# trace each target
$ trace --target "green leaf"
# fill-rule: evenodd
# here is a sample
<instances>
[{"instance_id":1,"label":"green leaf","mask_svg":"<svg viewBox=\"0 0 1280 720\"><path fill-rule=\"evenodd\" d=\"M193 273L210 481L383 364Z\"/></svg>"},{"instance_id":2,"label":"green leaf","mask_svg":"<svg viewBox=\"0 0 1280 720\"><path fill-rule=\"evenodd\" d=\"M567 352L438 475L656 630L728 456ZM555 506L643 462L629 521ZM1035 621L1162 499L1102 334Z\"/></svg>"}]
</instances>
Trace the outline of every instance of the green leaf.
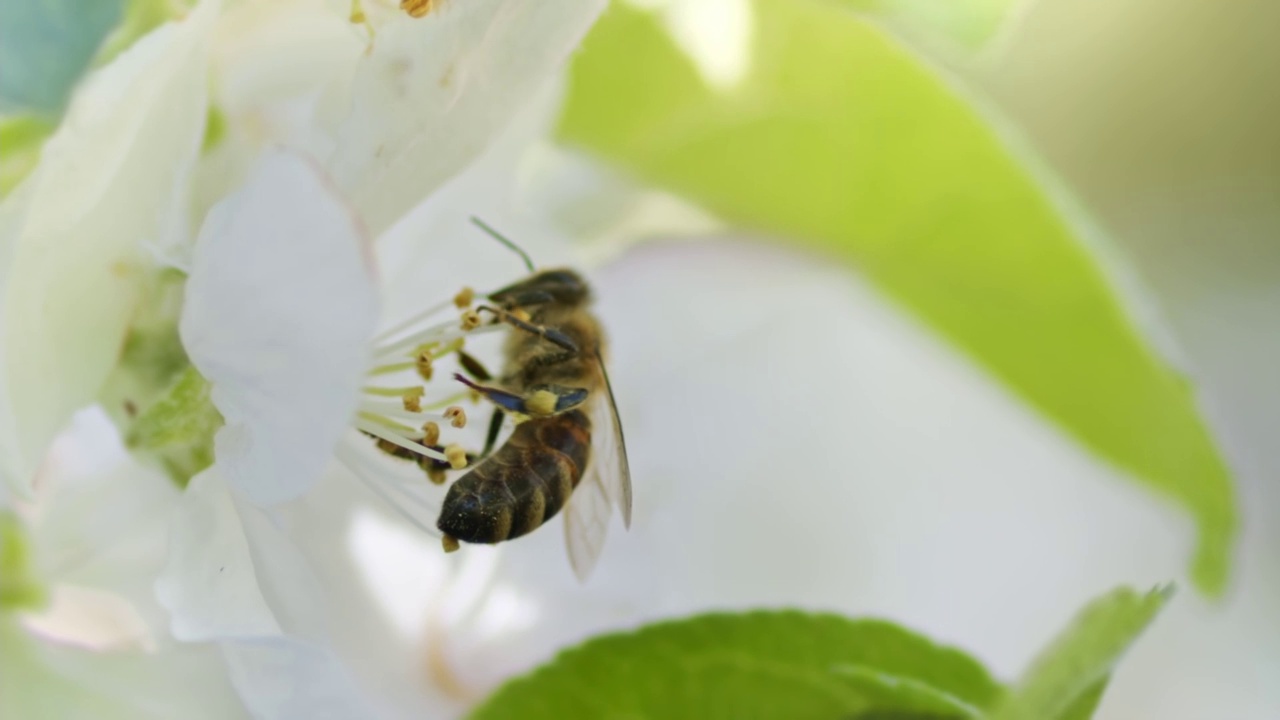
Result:
<instances>
[{"instance_id":1,"label":"green leaf","mask_svg":"<svg viewBox=\"0 0 1280 720\"><path fill-rule=\"evenodd\" d=\"M46 589L39 583L31 561L29 544L21 521L10 512L0 512L0 610L39 608L47 602Z\"/></svg>"},{"instance_id":2,"label":"green leaf","mask_svg":"<svg viewBox=\"0 0 1280 720\"><path fill-rule=\"evenodd\" d=\"M73 87L87 68L108 34L120 19L124 0L11 0L0 4L0 112L29 112L55 116L60 114Z\"/></svg>"},{"instance_id":3,"label":"green leaf","mask_svg":"<svg viewBox=\"0 0 1280 720\"><path fill-rule=\"evenodd\" d=\"M44 141L54 130L53 124L41 118L30 116L16 116L9 118L0 119L0 199L7 195L36 167Z\"/></svg>"},{"instance_id":4,"label":"green leaf","mask_svg":"<svg viewBox=\"0 0 1280 720\"><path fill-rule=\"evenodd\" d=\"M851 7L888 20L944 36L971 50L980 49L989 43L1009 20L1020 0L846 0Z\"/></svg>"},{"instance_id":5,"label":"green leaf","mask_svg":"<svg viewBox=\"0 0 1280 720\"><path fill-rule=\"evenodd\" d=\"M857 268L1085 445L1193 512L1200 532L1192 573L1199 588L1218 594L1224 587L1237 522L1230 476L1198 412L1186 380L1154 351L1135 328L1099 260L1086 249L1084 220L1066 212L1066 199L1048 189L971 100L876 27L839 5L809 0L755 0L751 51L736 83L723 67L704 78L654 16L615 2L589 35L571 70L571 86L560 128L563 137L618 163L642 179L686 196L741 226L788 238Z\"/></svg>"},{"instance_id":6,"label":"green leaf","mask_svg":"<svg viewBox=\"0 0 1280 720\"><path fill-rule=\"evenodd\" d=\"M875 710L870 712L882 715L892 713L905 717L944 718L959 720L983 720L986 716L979 708L952 695L918 680L882 672L875 669L857 665L833 667L834 672L845 677L866 694Z\"/></svg>"},{"instance_id":7,"label":"green leaf","mask_svg":"<svg viewBox=\"0 0 1280 720\"><path fill-rule=\"evenodd\" d=\"M1150 623L1172 595L1172 588L1160 588L1143 594L1128 588L1121 588L1091 602L1033 663L993 716L991 720L1081 720L1090 717L1101 696L1110 673L1121 656Z\"/></svg>"},{"instance_id":8,"label":"green leaf","mask_svg":"<svg viewBox=\"0 0 1280 720\"><path fill-rule=\"evenodd\" d=\"M942 647L888 622L864 620L854 621L831 615L783 611L707 615L653 625L638 631L600 637L565 652L545 667L505 685L472 715L476 720L598 717L671 719L716 717L741 719L828 720L868 712L933 707L925 697L977 708L991 707L1003 691L977 662L957 650Z\"/></svg>"}]
</instances>

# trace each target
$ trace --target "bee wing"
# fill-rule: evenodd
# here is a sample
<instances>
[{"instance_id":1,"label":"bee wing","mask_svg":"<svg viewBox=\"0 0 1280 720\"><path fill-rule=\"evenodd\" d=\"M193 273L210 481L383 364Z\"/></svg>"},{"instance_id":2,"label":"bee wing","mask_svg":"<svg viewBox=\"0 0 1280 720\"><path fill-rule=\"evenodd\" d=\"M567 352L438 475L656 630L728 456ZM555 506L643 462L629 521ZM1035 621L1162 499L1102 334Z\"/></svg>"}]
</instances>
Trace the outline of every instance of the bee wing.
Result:
<instances>
[{"instance_id":1,"label":"bee wing","mask_svg":"<svg viewBox=\"0 0 1280 720\"><path fill-rule=\"evenodd\" d=\"M588 471L590 478L599 482L609 500L621 513L625 527L630 528L632 509L632 493L629 466L623 433L615 399L604 363L597 352L599 369L604 381L605 393L597 393L592 414L593 426L593 461Z\"/></svg>"},{"instance_id":2,"label":"bee wing","mask_svg":"<svg viewBox=\"0 0 1280 720\"><path fill-rule=\"evenodd\" d=\"M580 483L571 496L565 512L565 539L571 566L580 581L585 581L592 572L604 544L611 515L611 507L602 485L589 475Z\"/></svg>"},{"instance_id":3,"label":"bee wing","mask_svg":"<svg viewBox=\"0 0 1280 720\"><path fill-rule=\"evenodd\" d=\"M606 392L595 394L590 413L593 420L591 459L582 480L570 498L565 517L566 544L571 564L578 578L584 581L590 574L603 547L613 507L617 507L621 513L625 526L629 528L631 518L632 496L629 470L623 434L607 373L601 360L600 367Z\"/></svg>"}]
</instances>

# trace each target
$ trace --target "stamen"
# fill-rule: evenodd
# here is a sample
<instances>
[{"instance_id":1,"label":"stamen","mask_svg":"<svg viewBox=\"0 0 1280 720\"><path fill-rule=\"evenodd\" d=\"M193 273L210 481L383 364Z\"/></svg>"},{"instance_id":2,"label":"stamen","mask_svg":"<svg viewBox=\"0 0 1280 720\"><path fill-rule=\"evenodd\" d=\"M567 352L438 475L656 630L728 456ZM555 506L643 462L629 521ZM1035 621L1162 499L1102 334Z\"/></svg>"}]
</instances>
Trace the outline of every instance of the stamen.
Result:
<instances>
[{"instance_id":1,"label":"stamen","mask_svg":"<svg viewBox=\"0 0 1280 720\"><path fill-rule=\"evenodd\" d=\"M479 327L482 323L482 319L479 313L475 310L467 310L461 314L461 328L465 331L470 331Z\"/></svg>"},{"instance_id":2,"label":"stamen","mask_svg":"<svg viewBox=\"0 0 1280 720\"><path fill-rule=\"evenodd\" d=\"M419 352L416 357L414 364L419 375L425 382L430 382L433 376L433 360L430 352L424 350Z\"/></svg>"},{"instance_id":3,"label":"stamen","mask_svg":"<svg viewBox=\"0 0 1280 720\"><path fill-rule=\"evenodd\" d=\"M460 309L468 308L473 302L475 294L473 289L469 287L463 287L454 298L454 305Z\"/></svg>"},{"instance_id":4,"label":"stamen","mask_svg":"<svg viewBox=\"0 0 1280 720\"><path fill-rule=\"evenodd\" d=\"M447 455L408 439L404 435L390 432L388 426L364 418L362 412L361 417L354 422L356 428L393 444L433 459L453 463ZM413 430L413 434L418 434L422 431ZM465 452L462 460L465 467Z\"/></svg>"},{"instance_id":5,"label":"stamen","mask_svg":"<svg viewBox=\"0 0 1280 720\"><path fill-rule=\"evenodd\" d=\"M421 401L422 393L415 395L405 395L402 399L403 407L405 411L413 413L422 413Z\"/></svg>"},{"instance_id":6,"label":"stamen","mask_svg":"<svg viewBox=\"0 0 1280 720\"><path fill-rule=\"evenodd\" d=\"M372 376L395 373L413 369L417 366L415 361L407 361L405 362L393 363L376 366L368 371L366 374Z\"/></svg>"},{"instance_id":7,"label":"stamen","mask_svg":"<svg viewBox=\"0 0 1280 720\"><path fill-rule=\"evenodd\" d=\"M442 544L444 552L449 553L457 551L460 547L458 539L445 533L442 537Z\"/></svg>"},{"instance_id":8,"label":"stamen","mask_svg":"<svg viewBox=\"0 0 1280 720\"><path fill-rule=\"evenodd\" d=\"M377 483L372 478L376 476L385 476L385 471L374 466L361 455L361 450L355 446L353 437L347 435L335 450L335 456L362 484L407 522L430 536L438 536L441 532L432 525L425 524L417 515L406 510L406 506L414 507L424 516L431 518L438 515L439 510L424 499L415 495L399 483ZM388 484L395 492L395 498L389 490Z\"/></svg>"},{"instance_id":9,"label":"stamen","mask_svg":"<svg viewBox=\"0 0 1280 720\"><path fill-rule=\"evenodd\" d=\"M379 345L394 337L427 319L447 309L453 305L453 300L445 300L411 316L376 336L373 341L373 345Z\"/></svg>"},{"instance_id":10,"label":"stamen","mask_svg":"<svg viewBox=\"0 0 1280 720\"><path fill-rule=\"evenodd\" d=\"M416 422L420 419L420 415L408 413L401 406L371 401L362 401L359 406L358 417L370 422L377 424L402 436L414 439L421 437L421 431L415 428L398 422L392 418L397 418Z\"/></svg>"},{"instance_id":11,"label":"stamen","mask_svg":"<svg viewBox=\"0 0 1280 720\"><path fill-rule=\"evenodd\" d=\"M395 387L365 386L361 388L361 392L371 395L386 397L422 397L425 393L425 389L419 385L413 385L411 386Z\"/></svg>"},{"instance_id":12,"label":"stamen","mask_svg":"<svg viewBox=\"0 0 1280 720\"><path fill-rule=\"evenodd\" d=\"M444 418L450 420L451 425L455 428L464 428L467 422L467 418L464 409L456 405L446 408L443 414Z\"/></svg>"},{"instance_id":13,"label":"stamen","mask_svg":"<svg viewBox=\"0 0 1280 720\"><path fill-rule=\"evenodd\" d=\"M438 424L433 421L429 421L423 425L423 431L422 444L432 446L439 444L440 434L440 429Z\"/></svg>"},{"instance_id":14,"label":"stamen","mask_svg":"<svg viewBox=\"0 0 1280 720\"><path fill-rule=\"evenodd\" d=\"M445 457L453 469L462 469L467 467L467 459L466 452L459 444L451 444L445 447Z\"/></svg>"}]
</instances>

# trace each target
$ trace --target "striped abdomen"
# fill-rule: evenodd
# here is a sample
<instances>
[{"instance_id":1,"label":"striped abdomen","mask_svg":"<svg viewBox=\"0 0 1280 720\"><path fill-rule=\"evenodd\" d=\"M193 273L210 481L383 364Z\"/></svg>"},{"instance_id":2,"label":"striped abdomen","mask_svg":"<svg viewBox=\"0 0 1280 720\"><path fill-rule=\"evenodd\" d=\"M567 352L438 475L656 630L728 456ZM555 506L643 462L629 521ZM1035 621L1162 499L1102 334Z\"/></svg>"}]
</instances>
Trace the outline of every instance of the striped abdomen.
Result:
<instances>
[{"instance_id":1,"label":"striped abdomen","mask_svg":"<svg viewBox=\"0 0 1280 720\"><path fill-rule=\"evenodd\" d=\"M554 516L565 504L585 471L590 456L591 424L589 417L579 409L521 423L502 447L454 483L448 490L437 525L443 533L465 543L496 543L529 533Z\"/></svg>"}]
</instances>

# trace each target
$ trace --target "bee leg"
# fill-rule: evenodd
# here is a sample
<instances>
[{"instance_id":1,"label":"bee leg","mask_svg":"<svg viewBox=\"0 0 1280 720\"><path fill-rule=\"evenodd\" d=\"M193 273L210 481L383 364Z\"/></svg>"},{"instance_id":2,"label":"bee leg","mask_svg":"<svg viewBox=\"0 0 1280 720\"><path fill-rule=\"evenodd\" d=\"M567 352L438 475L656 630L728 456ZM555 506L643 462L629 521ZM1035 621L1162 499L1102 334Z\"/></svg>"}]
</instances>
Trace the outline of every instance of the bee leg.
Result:
<instances>
[{"instance_id":1,"label":"bee leg","mask_svg":"<svg viewBox=\"0 0 1280 720\"><path fill-rule=\"evenodd\" d=\"M588 390L584 388L576 388L551 385L537 386L526 397L497 388L480 385L469 380L456 372L454 378L483 395L500 409L522 415L533 417L543 417L567 411L582 404L588 396Z\"/></svg>"},{"instance_id":2,"label":"bee leg","mask_svg":"<svg viewBox=\"0 0 1280 720\"><path fill-rule=\"evenodd\" d=\"M578 353L579 349L572 339L559 330L531 323L516 316L512 311L486 306L479 306L476 311L486 311L492 313L499 321L542 338L572 353Z\"/></svg>"},{"instance_id":3,"label":"bee leg","mask_svg":"<svg viewBox=\"0 0 1280 720\"><path fill-rule=\"evenodd\" d=\"M500 432L505 416L504 411L499 407L495 407L492 414L483 449L479 457L482 458L487 457L493 450Z\"/></svg>"},{"instance_id":4,"label":"bee leg","mask_svg":"<svg viewBox=\"0 0 1280 720\"><path fill-rule=\"evenodd\" d=\"M477 380L484 382L491 380L492 376L480 361L464 351L458 350L456 353L460 364L465 371Z\"/></svg>"}]
</instances>

